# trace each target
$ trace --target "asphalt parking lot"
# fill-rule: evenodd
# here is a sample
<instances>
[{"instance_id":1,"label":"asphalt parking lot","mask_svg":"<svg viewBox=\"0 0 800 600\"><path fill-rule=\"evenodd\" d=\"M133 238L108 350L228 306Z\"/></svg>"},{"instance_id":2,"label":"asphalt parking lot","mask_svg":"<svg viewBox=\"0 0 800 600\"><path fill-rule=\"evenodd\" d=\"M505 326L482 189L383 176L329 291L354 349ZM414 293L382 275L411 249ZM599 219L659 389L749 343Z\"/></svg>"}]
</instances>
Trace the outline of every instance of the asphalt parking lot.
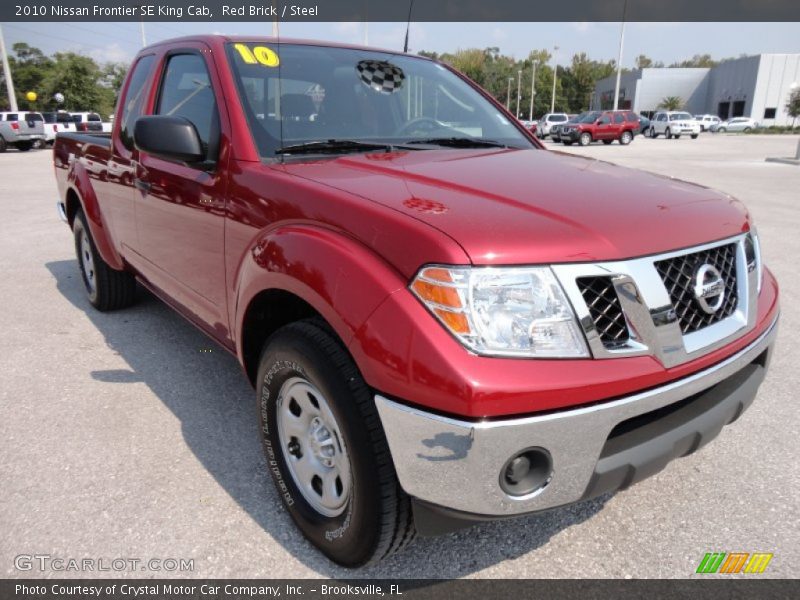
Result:
<instances>
[{"instance_id":1,"label":"asphalt parking lot","mask_svg":"<svg viewBox=\"0 0 800 600\"><path fill-rule=\"evenodd\" d=\"M726 191L748 204L760 231L765 259L782 284L782 326L772 369L752 408L710 445L629 490L583 504L517 520L484 524L445 537L418 540L410 549L382 564L355 572L335 567L305 542L283 510L265 468L256 429L254 395L234 360L156 299L146 295L134 308L111 314L96 313L85 300L74 257L71 235L54 210L57 195L49 151L0 154L0 204L3 213L0 257L0 577L107 576L282 577L691 577L706 551L772 552L774 557L763 577L796 577L800 556L800 431L798 411L800 348L790 340L800 327L800 167L763 162L766 156L793 156L799 136L703 135L697 140L636 139L630 146L565 147L546 141L546 146L684 179ZM193 559L195 570L185 573L123 571L96 573L16 570L14 558L22 554L43 554L64 558Z\"/></svg>"}]
</instances>

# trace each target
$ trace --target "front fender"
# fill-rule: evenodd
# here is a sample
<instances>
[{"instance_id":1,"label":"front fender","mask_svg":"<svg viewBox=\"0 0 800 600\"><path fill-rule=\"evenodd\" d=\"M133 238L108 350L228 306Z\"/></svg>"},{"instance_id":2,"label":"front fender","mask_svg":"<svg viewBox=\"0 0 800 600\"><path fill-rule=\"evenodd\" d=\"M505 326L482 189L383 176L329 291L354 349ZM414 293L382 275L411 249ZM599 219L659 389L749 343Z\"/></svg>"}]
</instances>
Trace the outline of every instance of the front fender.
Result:
<instances>
[{"instance_id":1,"label":"front fender","mask_svg":"<svg viewBox=\"0 0 800 600\"><path fill-rule=\"evenodd\" d=\"M244 355L242 344L244 320L249 304L261 291L280 290L292 293L310 304L333 328L344 343L348 344L355 332L388 295L407 284L403 276L377 255L359 242L334 230L318 226L297 224L284 226L260 234L242 258L234 286L236 291L235 314L232 320L235 324L237 352L241 359Z\"/></svg>"},{"instance_id":2,"label":"front fender","mask_svg":"<svg viewBox=\"0 0 800 600\"><path fill-rule=\"evenodd\" d=\"M83 211L87 218L87 223L97 250L104 261L113 269L121 271L124 267L124 262L114 246L112 242L110 231L107 222L100 209L97 197L88 172L77 159L72 164L67 180L67 200L70 191L74 192L77 196Z\"/></svg>"}]
</instances>

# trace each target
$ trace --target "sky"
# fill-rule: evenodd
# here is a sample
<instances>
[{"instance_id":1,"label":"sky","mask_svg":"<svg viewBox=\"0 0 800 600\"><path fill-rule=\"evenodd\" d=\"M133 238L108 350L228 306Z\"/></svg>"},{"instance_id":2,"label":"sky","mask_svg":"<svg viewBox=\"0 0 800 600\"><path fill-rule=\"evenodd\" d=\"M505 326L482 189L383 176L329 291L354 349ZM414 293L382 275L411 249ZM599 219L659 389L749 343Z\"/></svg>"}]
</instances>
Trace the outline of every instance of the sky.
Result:
<instances>
[{"instance_id":1,"label":"sky","mask_svg":"<svg viewBox=\"0 0 800 600\"><path fill-rule=\"evenodd\" d=\"M524 59L532 49L547 49L552 52L556 44L555 60L561 64L569 63L573 54L585 51L593 60L617 59L621 23L577 23L411 23L410 51L452 52L460 48L498 46L502 53ZM636 55L645 54L654 60L669 63L689 58L696 54L711 54L713 58L737 57L741 54L776 53L800 53L800 23L627 23L622 66L633 67ZM142 45L139 22L93 23L62 23L2 23L7 46L19 41L38 47L48 54L59 51L74 51L86 54L101 62L112 61L129 62ZM363 44L367 33L370 46L401 50L405 31L405 23L343 23L281 23L280 36ZM167 22L144 24L147 43L187 34L210 33L271 35L272 22L218 22L206 23Z\"/></svg>"}]
</instances>

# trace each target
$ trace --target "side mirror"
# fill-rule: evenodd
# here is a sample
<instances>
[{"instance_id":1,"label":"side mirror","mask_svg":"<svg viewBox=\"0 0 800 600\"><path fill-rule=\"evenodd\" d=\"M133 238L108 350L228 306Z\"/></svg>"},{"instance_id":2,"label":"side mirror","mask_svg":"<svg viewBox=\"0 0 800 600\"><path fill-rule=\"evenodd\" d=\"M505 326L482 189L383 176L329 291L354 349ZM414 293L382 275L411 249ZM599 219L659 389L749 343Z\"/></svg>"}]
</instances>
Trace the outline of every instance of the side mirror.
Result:
<instances>
[{"instance_id":1,"label":"side mirror","mask_svg":"<svg viewBox=\"0 0 800 600\"><path fill-rule=\"evenodd\" d=\"M205 160L205 155L199 135L194 125L188 120L182 117L156 115L154 116L144 116L137 119L134 128L134 145L139 150L163 159L189 163L196 163Z\"/></svg>"}]
</instances>

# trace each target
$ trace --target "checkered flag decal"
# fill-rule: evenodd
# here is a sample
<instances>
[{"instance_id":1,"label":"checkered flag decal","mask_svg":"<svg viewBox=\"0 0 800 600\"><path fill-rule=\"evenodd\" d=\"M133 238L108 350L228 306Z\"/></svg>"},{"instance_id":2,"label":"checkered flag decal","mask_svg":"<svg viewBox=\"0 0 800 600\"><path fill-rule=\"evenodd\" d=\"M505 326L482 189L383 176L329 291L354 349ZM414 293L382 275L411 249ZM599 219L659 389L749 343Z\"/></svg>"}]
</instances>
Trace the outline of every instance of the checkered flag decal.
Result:
<instances>
[{"instance_id":1,"label":"checkered flag decal","mask_svg":"<svg viewBox=\"0 0 800 600\"><path fill-rule=\"evenodd\" d=\"M362 60L357 65L357 71L362 82L380 93L390 94L400 89L405 78L404 72L398 67L384 61L368 60Z\"/></svg>"}]
</instances>

